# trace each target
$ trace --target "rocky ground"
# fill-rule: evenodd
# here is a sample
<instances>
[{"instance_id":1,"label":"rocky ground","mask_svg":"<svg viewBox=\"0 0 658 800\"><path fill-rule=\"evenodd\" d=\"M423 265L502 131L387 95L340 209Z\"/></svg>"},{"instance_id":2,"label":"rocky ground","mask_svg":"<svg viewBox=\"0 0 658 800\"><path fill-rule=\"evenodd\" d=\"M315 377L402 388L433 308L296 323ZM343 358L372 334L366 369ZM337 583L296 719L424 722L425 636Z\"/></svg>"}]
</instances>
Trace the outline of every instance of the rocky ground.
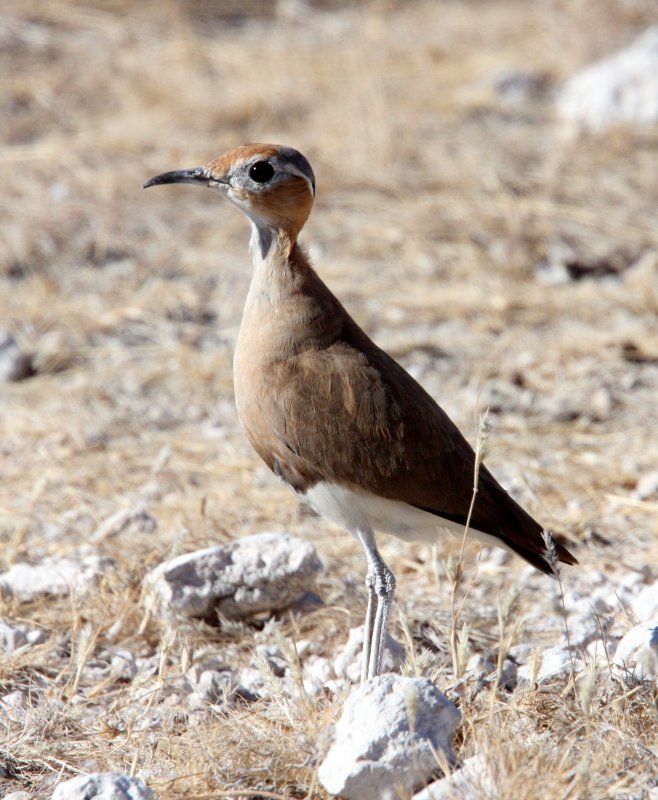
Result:
<instances>
[{"instance_id":1,"label":"rocky ground","mask_svg":"<svg viewBox=\"0 0 658 800\"><path fill-rule=\"evenodd\" d=\"M381 537L382 552L399 580L386 663L406 698L396 725L434 746L436 768L464 765L451 782L420 793L435 767L390 779L396 797L651 798L657 790L655 626L658 622L658 271L656 122L617 116L591 125L568 81L584 67L626 47L658 20L653 2L325 3L40 3L21 0L0 10L3 195L0 261L0 798L73 798L68 781L88 775L99 797L115 772L133 797L325 798L338 791L331 759L342 743L340 718L359 671L360 629L365 609L364 556L349 536L312 515L258 462L239 429L232 399L231 358L250 271L245 220L213 196L187 187L142 195L140 185L153 174L202 162L243 141L281 141L300 148L315 167L319 196L303 238L320 273L367 331L432 393L475 445L480 415L488 408L487 463L508 489L550 529L569 538L580 563L553 583L505 552L467 544L459 572L460 541L441 538L432 548ZM438 701L427 677L458 710L441 733L421 727L419 710ZM610 96L635 98L625 83Z\"/></svg>"}]
</instances>

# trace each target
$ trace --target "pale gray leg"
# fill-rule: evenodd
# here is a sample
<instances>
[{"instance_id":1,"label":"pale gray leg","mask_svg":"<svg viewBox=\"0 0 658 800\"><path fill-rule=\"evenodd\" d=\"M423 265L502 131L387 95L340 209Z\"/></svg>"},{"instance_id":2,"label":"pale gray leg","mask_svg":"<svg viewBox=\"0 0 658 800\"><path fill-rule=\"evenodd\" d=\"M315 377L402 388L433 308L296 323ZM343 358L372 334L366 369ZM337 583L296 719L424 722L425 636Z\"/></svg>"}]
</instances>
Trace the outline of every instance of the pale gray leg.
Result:
<instances>
[{"instance_id":1,"label":"pale gray leg","mask_svg":"<svg viewBox=\"0 0 658 800\"><path fill-rule=\"evenodd\" d=\"M373 531L359 531L358 535L365 551L368 564L368 571L366 579L366 587L369 593L368 606L364 631L364 641L362 667L362 681L375 677L379 674L383 647L386 638L388 617L393 600L395 588L395 577L383 560L377 548Z\"/></svg>"},{"instance_id":2,"label":"pale gray leg","mask_svg":"<svg viewBox=\"0 0 658 800\"><path fill-rule=\"evenodd\" d=\"M378 577L375 589L378 601L372 638L373 644L370 654L370 660L368 670L368 678L376 677L380 671L382 655L386 640L388 619L393 600L395 588L395 579L393 574L382 560L383 573Z\"/></svg>"},{"instance_id":3,"label":"pale gray leg","mask_svg":"<svg viewBox=\"0 0 658 800\"><path fill-rule=\"evenodd\" d=\"M368 594L368 602L364 628L364 634L361 669L361 684L367 680L370 657L376 606L377 604L374 583L374 578L369 569L365 581Z\"/></svg>"}]
</instances>

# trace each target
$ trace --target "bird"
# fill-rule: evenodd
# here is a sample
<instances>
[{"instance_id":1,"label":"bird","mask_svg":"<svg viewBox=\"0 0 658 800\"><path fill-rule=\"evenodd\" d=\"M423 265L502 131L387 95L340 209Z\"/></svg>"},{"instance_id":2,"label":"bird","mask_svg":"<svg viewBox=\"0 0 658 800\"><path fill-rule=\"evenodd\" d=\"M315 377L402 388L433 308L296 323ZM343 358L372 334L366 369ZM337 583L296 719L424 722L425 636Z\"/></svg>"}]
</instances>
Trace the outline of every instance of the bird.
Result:
<instances>
[{"instance_id":1,"label":"bird","mask_svg":"<svg viewBox=\"0 0 658 800\"><path fill-rule=\"evenodd\" d=\"M576 565L577 559L509 495L483 463L454 423L424 388L362 330L316 272L298 238L315 202L316 180L310 163L298 150L282 145L251 143L236 147L203 166L166 172L147 180L142 187L182 183L207 187L226 197L246 215L251 225L250 249L254 268L236 343L233 366L235 400L239 419L252 446L270 470L321 515L350 532L365 550L367 602L361 668L362 683L379 675L384 645L396 578L379 553L375 532L391 533L405 540L435 541L439 533L470 534L482 542L512 550L546 575L557 576L557 561ZM477 466L477 494L471 508Z\"/></svg>"}]
</instances>

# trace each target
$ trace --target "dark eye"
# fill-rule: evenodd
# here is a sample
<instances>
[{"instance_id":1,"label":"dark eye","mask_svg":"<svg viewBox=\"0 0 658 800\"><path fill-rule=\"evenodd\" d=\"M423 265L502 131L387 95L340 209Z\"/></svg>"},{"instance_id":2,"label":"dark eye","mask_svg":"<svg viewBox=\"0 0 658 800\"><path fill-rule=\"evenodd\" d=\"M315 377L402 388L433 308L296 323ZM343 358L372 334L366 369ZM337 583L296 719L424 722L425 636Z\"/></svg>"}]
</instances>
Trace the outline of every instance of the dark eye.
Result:
<instances>
[{"instance_id":1,"label":"dark eye","mask_svg":"<svg viewBox=\"0 0 658 800\"><path fill-rule=\"evenodd\" d=\"M251 179L258 183L266 183L274 176L274 169L270 163L266 161L259 161L252 165L249 171L249 175Z\"/></svg>"}]
</instances>

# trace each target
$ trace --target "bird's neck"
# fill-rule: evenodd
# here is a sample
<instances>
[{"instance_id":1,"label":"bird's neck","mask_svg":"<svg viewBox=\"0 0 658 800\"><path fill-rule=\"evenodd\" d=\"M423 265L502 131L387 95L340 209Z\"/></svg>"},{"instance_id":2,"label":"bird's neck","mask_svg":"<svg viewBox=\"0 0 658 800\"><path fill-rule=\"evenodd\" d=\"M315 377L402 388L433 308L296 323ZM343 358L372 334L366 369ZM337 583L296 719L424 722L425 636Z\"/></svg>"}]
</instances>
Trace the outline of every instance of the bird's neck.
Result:
<instances>
[{"instance_id":1,"label":"bird's neck","mask_svg":"<svg viewBox=\"0 0 658 800\"><path fill-rule=\"evenodd\" d=\"M345 311L311 266L304 251L296 241L296 237L285 230L264 231L254 226L251 244L254 271L245 306L238 344L240 349L252 346L252 339L257 339L260 352L286 350L296 352L307 347L326 347L338 334Z\"/></svg>"},{"instance_id":2,"label":"bird's neck","mask_svg":"<svg viewBox=\"0 0 658 800\"><path fill-rule=\"evenodd\" d=\"M275 311L280 305L289 303L292 296L301 293L303 284L307 284L309 278L316 276L304 252L297 242L296 233L282 228L276 229L263 226L252 223L252 235L250 245L254 270L247 305L254 303L258 305L264 302Z\"/></svg>"}]
</instances>

